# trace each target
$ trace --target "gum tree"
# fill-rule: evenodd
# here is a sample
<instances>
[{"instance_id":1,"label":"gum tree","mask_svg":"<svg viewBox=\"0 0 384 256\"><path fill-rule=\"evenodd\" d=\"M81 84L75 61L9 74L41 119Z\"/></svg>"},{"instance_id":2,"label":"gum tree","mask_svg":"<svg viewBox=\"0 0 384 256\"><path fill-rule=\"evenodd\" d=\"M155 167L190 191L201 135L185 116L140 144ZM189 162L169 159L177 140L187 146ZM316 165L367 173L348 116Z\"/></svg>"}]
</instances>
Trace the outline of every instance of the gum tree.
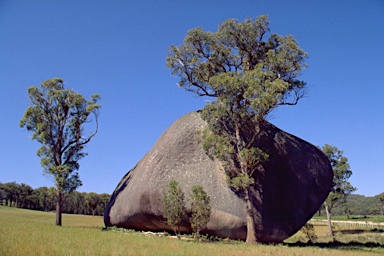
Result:
<instances>
[{"instance_id":1,"label":"gum tree","mask_svg":"<svg viewBox=\"0 0 384 256\"><path fill-rule=\"evenodd\" d=\"M255 205L260 208L261 189L259 180L264 171L261 164L268 159L268 154L254 146L262 131L263 123L270 112L278 106L287 105L296 105L305 93L305 83L298 79L305 67L306 54L291 35L281 36L274 34L269 35L269 22L266 15L259 17L255 20L249 19L240 22L234 19L229 19L220 24L217 32L204 31L201 27L190 30L181 45L170 47L166 61L173 74L181 78L177 86L195 94L209 99L211 103L205 106L201 112L203 119L208 123L208 128L204 133L203 146L207 152L221 160L224 165L230 186L245 200L247 219L247 242L257 242L257 230L262 229L260 216L257 216Z\"/></svg>"},{"instance_id":2,"label":"gum tree","mask_svg":"<svg viewBox=\"0 0 384 256\"><path fill-rule=\"evenodd\" d=\"M379 206L381 215L384 215L384 193L381 193L379 196Z\"/></svg>"},{"instance_id":3,"label":"gum tree","mask_svg":"<svg viewBox=\"0 0 384 256\"><path fill-rule=\"evenodd\" d=\"M348 163L348 158L344 157L343 152L336 147L326 144L321 149L328 158L331 164L334 175L332 186L329 195L324 203L325 209L327 215L329 232L330 237L333 239L333 233L331 219L331 212L336 203L339 202L346 203L347 198L352 192L356 191L356 188L352 186L348 180L351 176L352 172Z\"/></svg>"},{"instance_id":4,"label":"gum tree","mask_svg":"<svg viewBox=\"0 0 384 256\"><path fill-rule=\"evenodd\" d=\"M20 126L32 132L32 139L38 141L41 145L36 154L41 158L41 163L45 174L53 177L56 189L56 225L62 226L62 218L63 194L74 190L82 185L78 172L79 166L79 160L85 156L84 148L97 133L98 129L98 117L100 106L97 102L101 97L97 94L92 95L90 100L86 100L83 96L70 89L65 89L63 80L59 78L44 81L39 88L35 86L28 88L28 95L31 103L25 112L23 117L20 121ZM94 121L93 131L89 131L85 132L84 125Z\"/></svg>"}]
</instances>

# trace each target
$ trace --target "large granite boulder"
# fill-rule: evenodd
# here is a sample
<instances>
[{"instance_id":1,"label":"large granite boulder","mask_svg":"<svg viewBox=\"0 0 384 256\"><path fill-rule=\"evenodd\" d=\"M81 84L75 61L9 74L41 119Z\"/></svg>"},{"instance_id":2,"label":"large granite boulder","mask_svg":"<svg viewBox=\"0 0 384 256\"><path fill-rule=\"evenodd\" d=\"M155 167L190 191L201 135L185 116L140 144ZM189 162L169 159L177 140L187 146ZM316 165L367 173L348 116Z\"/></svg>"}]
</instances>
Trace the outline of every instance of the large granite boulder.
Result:
<instances>
[{"instance_id":1,"label":"large granite boulder","mask_svg":"<svg viewBox=\"0 0 384 256\"><path fill-rule=\"evenodd\" d=\"M172 231L171 227L167 225L162 216L163 212L160 200L167 183L174 178L180 183L187 199L193 185L200 184L211 198L212 214L204 233L220 237L228 237L234 239L245 239L247 231L245 205L244 201L228 186L223 168L220 162L209 157L202 148L200 136L200 132L206 125L198 112L193 112L182 117L169 127L152 148L135 167L124 176L113 193L105 211L104 221L106 226L114 226L140 230L163 231ZM267 122L263 128L263 133L257 145L270 155L269 159L263 166L265 171L257 191L261 193L256 194L258 224L257 235L258 240L262 242L280 242L297 232L313 215L319 208L327 196L332 182L333 173L327 157L316 147L311 144L281 130ZM181 228L182 232L192 232L187 217ZM190 206L187 202L187 209L190 215Z\"/></svg>"}]
</instances>

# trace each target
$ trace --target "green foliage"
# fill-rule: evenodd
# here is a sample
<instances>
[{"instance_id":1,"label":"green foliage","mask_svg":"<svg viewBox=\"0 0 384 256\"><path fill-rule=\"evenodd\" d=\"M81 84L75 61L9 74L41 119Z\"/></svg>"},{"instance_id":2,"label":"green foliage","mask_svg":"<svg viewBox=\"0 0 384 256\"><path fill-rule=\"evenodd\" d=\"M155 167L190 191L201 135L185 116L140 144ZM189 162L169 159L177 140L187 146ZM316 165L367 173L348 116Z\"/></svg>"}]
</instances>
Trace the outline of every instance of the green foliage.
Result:
<instances>
[{"instance_id":1,"label":"green foliage","mask_svg":"<svg viewBox=\"0 0 384 256\"><path fill-rule=\"evenodd\" d=\"M61 187L65 191L71 191L82 185L77 172L79 166L78 161L86 155L83 151L84 147L97 132L98 111L101 105L96 104L100 97L99 95L92 95L90 101L85 100L83 96L69 89L65 89L63 80L59 78L53 79L44 81L39 88L35 86L28 88L28 94L31 101L31 106L27 108L23 117L20 121L20 126L32 132L32 139L37 140L42 146L38 149L37 154L41 159L41 163L46 174L53 176L58 187ZM96 131L88 136L84 136L84 124L91 121L91 115L94 116L96 123Z\"/></svg>"},{"instance_id":2,"label":"green foliage","mask_svg":"<svg viewBox=\"0 0 384 256\"><path fill-rule=\"evenodd\" d=\"M2 196L6 202L5 204L11 206L14 202L16 205L14 206L17 206L17 201L19 197L19 188L17 183L15 182L6 182L8 183L1 184L0 187L1 192Z\"/></svg>"},{"instance_id":3,"label":"green foliage","mask_svg":"<svg viewBox=\"0 0 384 256\"><path fill-rule=\"evenodd\" d=\"M236 189L243 190L244 200L249 200L249 186L254 183L252 176L255 171L262 171L261 164L268 159L268 154L257 147L256 143L261 133L264 120L273 109L281 105L295 105L304 95L305 83L298 78L306 66L305 61L307 55L298 45L292 36L280 36L273 33L267 40L265 37L269 31L267 16L263 15L254 20L248 18L242 22L234 19L228 19L220 24L217 33L205 31L200 27L188 31L183 44L170 47L166 61L168 67L172 69L172 74L180 78L178 85L182 88L195 94L215 98L212 102L204 107L201 113L202 118L207 122L209 131L203 133L203 146L206 151L224 162L224 167L231 185Z\"/></svg>"},{"instance_id":4,"label":"green foliage","mask_svg":"<svg viewBox=\"0 0 384 256\"><path fill-rule=\"evenodd\" d=\"M52 187L49 188L45 187L40 187L36 189L32 189L29 185L23 183L19 184L15 182L8 182L4 184L0 183L0 205L3 204L8 206L12 206L20 208L50 212L55 210L56 204L56 188ZM90 193L73 191L69 193L65 193L62 208L62 213L93 215L103 215L107 204L110 198L110 195L106 193L98 194L91 192Z\"/></svg>"},{"instance_id":5,"label":"green foliage","mask_svg":"<svg viewBox=\"0 0 384 256\"><path fill-rule=\"evenodd\" d=\"M179 86L191 92L201 95L217 97L221 94L232 95L243 93L250 99L255 100L255 104L262 99L266 101L264 97L257 97L264 93L263 88L280 96L278 103L285 103L288 98L282 87L289 87L289 94L294 93L294 97L301 96L300 92L305 83L296 79L300 74L304 66L303 61L307 56L290 34L284 37L274 34L266 41L265 37L269 30L269 22L265 14L254 21L249 18L240 23L235 19L229 19L220 24L217 33L205 31L200 27L190 30L187 35L182 45L170 47L166 65L173 70L171 73L180 77ZM229 102L234 99L229 97Z\"/></svg>"},{"instance_id":6,"label":"green foliage","mask_svg":"<svg viewBox=\"0 0 384 256\"><path fill-rule=\"evenodd\" d=\"M348 163L348 158L344 157L342 151L335 147L327 144L322 147L323 153L327 156L331 164L334 175L332 186L330 193L326 201L328 205L330 212L338 200L339 201L343 201L344 205L345 205L347 198L350 194L356 190L356 188L352 186L348 180L351 176L352 172Z\"/></svg>"},{"instance_id":7,"label":"green foliage","mask_svg":"<svg viewBox=\"0 0 384 256\"><path fill-rule=\"evenodd\" d=\"M241 22L234 19L229 19L220 24L217 33L205 31L200 27L190 30L185 38L184 43L178 46L171 46L166 60L167 66L172 69L172 74L179 76L179 86L200 96L206 96L216 98L212 103L204 107L201 113L202 117L208 124L208 130L203 133L203 147L210 154L226 162L226 170L230 179L245 180L244 177L252 175L262 162L268 159L267 153L260 150L255 145L261 130L263 119L278 105L295 105L304 95L305 82L297 80L306 65L304 61L308 56L298 45L291 35L281 36L273 34L267 39L265 38L269 30L269 22L265 14L253 21L249 18Z\"/></svg>"},{"instance_id":8,"label":"green foliage","mask_svg":"<svg viewBox=\"0 0 384 256\"><path fill-rule=\"evenodd\" d=\"M237 191L242 191L246 190L249 186L254 184L255 182L253 178L246 174L239 174L232 178L228 178L228 182L232 188L233 188Z\"/></svg>"},{"instance_id":9,"label":"green foliage","mask_svg":"<svg viewBox=\"0 0 384 256\"><path fill-rule=\"evenodd\" d=\"M347 202L347 196L357 189L351 185L348 180L352 174L348 163L348 159L346 157L342 156L343 152L335 147L327 144L322 147L323 153L327 156L330 162L334 175L333 181L330 193L324 203L325 208L327 215L329 232L329 236L334 240L334 237L331 220L331 212L336 202L341 201L343 202L344 211L349 217L350 211Z\"/></svg>"},{"instance_id":10,"label":"green foliage","mask_svg":"<svg viewBox=\"0 0 384 256\"><path fill-rule=\"evenodd\" d=\"M166 219L168 224L171 225L178 238L180 238L180 233L179 226L183 220L186 211L184 199L185 197L183 192L177 181L173 179L167 185L167 191L163 191L163 197L161 200L163 208L164 216Z\"/></svg>"},{"instance_id":11,"label":"green foliage","mask_svg":"<svg viewBox=\"0 0 384 256\"><path fill-rule=\"evenodd\" d=\"M232 145L230 144L228 139L224 136L212 133L209 129L204 129L202 133L203 141L202 145L204 150L206 151L209 156L215 157L225 162L229 161L234 153L234 150Z\"/></svg>"},{"instance_id":12,"label":"green foliage","mask_svg":"<svg viewBox=\"0 0 384 256\"><path fill-rule=\"evenodd\" d=\"M86 154L83 150L85 146L96 134L98 130L98 112L101 106L96 103L100 98L98 94L91 95L91 99L88 101L81 95L69 89L65 89L63 80L60 78L55 78L50 80L46 80L41 84L39 88L35 86L28 88L28 95L31 101L31 104L24 113L24 117L20 121L20 126L25 128L32 133L32 139L38 141L41 145L36 154L41 158L41 163L45 174L53 176L57 190L58 206L58 217L57 224L61 225L60 211L62 194L66 192L70 192L82 185L78 172L79 166L79 160L83 158ZM84 125L93 121L92 116L96 124L95 131L85 135L84 129Z\"/></svg>"},{"instance_id":13,"label":"green foliage","mask_svg":"<svg viewBox=\"0 0 384 256\"><path fill-rule=\"evenodd\" d=\"M358 216L380 215L382 208L382 204L380 200L380 195L368 197L361 195L356 194L352 194L348 196L348 205L350 213L350 218L352 219ZM344 209L343 202L343 201L336 202L332 210L333 216L340 216L345 214Z\"/></svg>"},{"instance_id":14,"label":"green foliage","mask_svg":"<svg viewBox=\"0 0 384 256\"><path fill-rule=\"evenodd\" d=\"M196 239L200 236L200 231L206 226L209 221L211 213L210 198L208 195L200 185L196 185L192 187L192 190L190 195L192 216L190 220L191 226L196 235L195 237Z\"/></svg>"},{"instance_id":15,"label":"green foliage","mask_svg":"<svg viewBox=\"0 0 384 256\"><path fill-rule=\"evenodd\" d=\"M384 193L382 193L378 196L379 198L379 206L381 215L384 215Z\"/></svg>"},{"instance_id":16,"label":"green foliage","mask_svg":"<svg viewBox=\"0 0 384 256\"><path fill-rule=\"evenodd\" d=\"M95 215L95 211L100 201L100 196L97 194L93 192L91 192L87 194L85 198L88 205L92 210L92 214L93 216Z\"/></svg>"},{"instance_id":17,"label":"green foliage","mask_svg":"<svg viewBox=\"0 0 384 256\"><path fill-rule=\"evenodd\" d=\"M310 223L306 223L301 229L300 231L304 233L304 234L308 239L309 241L314 242L318 239L318 238L316 234L314 226Z\"/></svg>"}]
</instances>

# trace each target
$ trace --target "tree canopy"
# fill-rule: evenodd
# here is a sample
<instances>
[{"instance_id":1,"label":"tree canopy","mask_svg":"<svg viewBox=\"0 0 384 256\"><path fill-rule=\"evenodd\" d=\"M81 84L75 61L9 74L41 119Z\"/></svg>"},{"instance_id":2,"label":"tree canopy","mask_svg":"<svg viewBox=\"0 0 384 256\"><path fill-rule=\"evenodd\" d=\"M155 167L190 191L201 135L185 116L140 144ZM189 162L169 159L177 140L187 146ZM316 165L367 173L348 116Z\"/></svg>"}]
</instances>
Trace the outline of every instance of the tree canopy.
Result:
<instances>
[{"instance_id":1,"label":"tree canopy","mask_svg":"<svg viewBox=\"0 0 384 256\"><path fill-rule=\"evenodd\" d=\"M263 15L254 20L248 19L241 22L235 19L229 19L220 24L217 32L204 31L201 27L189 30L182 45L170 47L166 61L173 74L180 78L178 86L197 95L212 98L211 103L205 106L202 111L202 118L208 123L208 129L204 133L203 145L205 150L225 163L225 169L230 185L242 195L246 203L247 211L247 242L256 242L256 229L261 227L256 227L254 205L251 198L260 198L260 195L250 195L250 193L261 193L251 187L258 188L258 180L254 178L255 172L261 172L261 163L268 160L268 154L255 147L255 143L259 137L263 123L271 111L278 106L285 105L296 105L305 94L305 82L298 79L306 65L305 62L307 55L299 46L295 39L291 35L281 36L274 34L269 35L269 23L267 16Z\"/></svg>"},{"instance_id":2,"label":"tree canopy","mask_svg":"<svg viewBox=\"0 0 384 256\"><path fill-rule=\"evenodd\" d=\"M20 126L25 128L32 133L32 139L38 141L41 145L36 154L41 158L41 164L44 170L44 173L53 177L57 191L57 215L56 224L61 226L61 219L62 193L73 191L77 188L82 185L78 172L79 166L79 161L87 154L83 151L85 146L96 134L98 130L98 117L100 106L97 102L101 97L97 94L92 95L89 101L79 94L70 89L65 89L63 80L60 78L55 78L50 80L46 80L41 84L39 88L35 86L28 88L28 94L31 104L24 113L24 117L20 121ZM84 125L93 121L95 121L94 131L89 133L85 133Z\"/></svg>"},{"instance_id":3,"label":"tree canopy","mask_svg":"<svg viewBox=\"0 0 384 256\"><path fill-rule=\"evenodd\" d=\"M356 191L356 188L352 186L350 182L348 181L352 174L352 170L350 168L347 157L343 156L343 152L336 147L327 144L322 147L322 150L329 159L334 173L334 177L330 193L327 199L328 206L330 212L336 203L337 202L345 198L353 192Z\"/></svg>"},{"instance_id":4,"label":"tree canopy","mask_svg":"<svg viewBox=\"0 0 384 256\"><path fill-rule=\"evenodd\" d=\"M323 153L327 156L330 162L334 175L333 181L332 185L331 190L325 202L325 209L327 214L329 230L330 235L333 239L333 234L331 220L331 212L336 203L342 201L348 216L349 210L347 204L347 198L352 192L356 191L356 188L352 186L348 180L351 176L352 172L348 163L348 158L343 156L343 152L336 147L332 146L326 143L322 148Z\"/></svg>"}]
</instances>

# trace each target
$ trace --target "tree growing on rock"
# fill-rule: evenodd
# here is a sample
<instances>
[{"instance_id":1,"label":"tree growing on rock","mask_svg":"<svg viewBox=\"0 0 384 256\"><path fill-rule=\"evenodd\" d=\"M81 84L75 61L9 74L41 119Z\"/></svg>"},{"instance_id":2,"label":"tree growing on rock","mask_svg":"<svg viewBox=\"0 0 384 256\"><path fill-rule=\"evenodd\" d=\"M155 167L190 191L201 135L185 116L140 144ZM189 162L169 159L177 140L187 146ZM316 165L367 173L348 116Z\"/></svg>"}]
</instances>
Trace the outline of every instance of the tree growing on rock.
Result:
<instances>
[{"instance_id":1,"label":"tree growing on rock","mask_svg":"<svg viewBox=\"0 0 384 256\"><path fill-rule=\"evenodd\" d=\"M336 147L326 144L321 148L323 152L328 158L331 164L334 175L333 181L332 185L331 190L324 204L328 222L329 234L333 240L333 233L331 219L331 212L333 208L337 202L341 202L345 204L348 196L357 189L352 186L348 180L351 176L352 172L348 163L348 158L343 156L343 152Z\"/></svg>"},{"instance_id":2,"label":"tree growing on rock","mask_svg":"<svg viewBox=\"0 0 384 256\"><path fill-rule=\"evenodd\" d=\"M209 221L211 213L210 198L208 194L206 193L201 185L196 185L192 187L191 195L190 193L191 207L192 215L190 219L191 226L195 234L195 239L198 239L200 236L200 231L206 226Z\"/></svg>"},{"instance_id":3,"label":"tree growing on rock","mask_svg":"<svg viewBox=\"0 0 384 256\"><path fill-rule=\"evenodd\" d=\"M181 77L178 86L199 96L207 97L212 99L211 103L205 106L201 112L201 116L208 123L208 129L204 133L203 145L205 150L213 156L221 160L224 164L229 183L245 201L247 217L247 242L257 242L257 230L261 228L261 217L257 215L257 208L261 211L261 187L259 182L263 175L262 163L268 160L268 152L264 152L255 145L262 131L265 120L272 110L279 106L286 105L296 105L305 94L305 82L298 79L305 67L305 60L307 56L292 36L281 36L273 34L266 38L269 32L269 21L265 15L254 20L250 19L240 22L234 19L229 19L220 24L217 32L204 31L201 27L190 30L180 46L171 46L166 60L167 66L172 69L172 74Z\"/></svg>"},{"instance_id":4,"label":"tree growing on rock","mask_svg":"<svg viewBox=\"0 0 384 256\"><path fill-rule=\"evenodd\" d=\"M98 114L101 106L96 102L101 98L98 94L91 95L91 99L87 100L81 95L69 89L65 89L63 80L60 78L53 79L44 81L39 88L35 86L28 88L28 94L31 104L24 113L24 117L20 121L20 126L32 132L32 139L38 141L42 146L38 149L37 154L41 159L41 163L45 174L52 176L54 179L56 190L56 225L62 226L62 217L63 193L72 191L82 185L78 172L79 166L79 160L86 155L83 151L86 144L97 134L98 128ZM85 133L84 125L95 121L94 131Z\"/></svg>"},{"instance_id":5,"label":"tree growing on rock","mask_svg":"<svg viewBox=\"0 0 384 256\"><path fill-rule=\"evenodd\" d=\"M185 198L184 193L176 180L172 179L167 185L167 190L163 192L163 196L161 200L163 208L164 216L168 224L170 225L177 236L180 240L180 231L179 226L183 220L186 212L185 204L184 199Z\"/></svg>"}]
</instances>

